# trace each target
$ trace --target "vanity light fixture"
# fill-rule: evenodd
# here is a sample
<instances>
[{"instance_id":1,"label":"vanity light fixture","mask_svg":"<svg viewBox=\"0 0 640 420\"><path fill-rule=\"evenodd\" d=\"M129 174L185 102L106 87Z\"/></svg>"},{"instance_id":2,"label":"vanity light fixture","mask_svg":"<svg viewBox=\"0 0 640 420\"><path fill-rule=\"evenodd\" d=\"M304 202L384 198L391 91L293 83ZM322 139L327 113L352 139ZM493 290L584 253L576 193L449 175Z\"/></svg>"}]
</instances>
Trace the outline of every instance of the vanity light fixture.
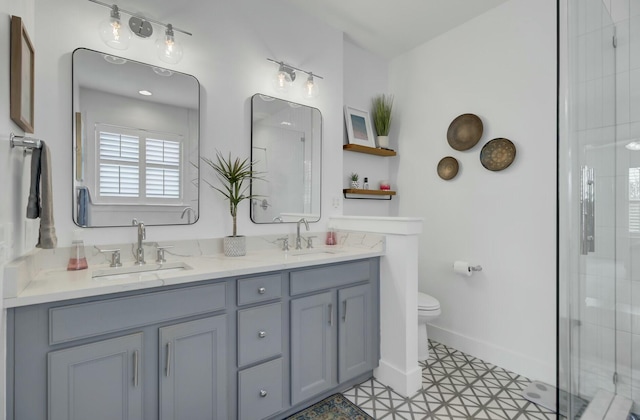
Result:
<instances>
[{"instance_id":1,"label":"vanity light fixture","mask_svg":"<svg viewBox=\"0 0 640 420\"><path fill-rule=\"evenodd\" d=\"M183 49L181 45L175 38L175 31L191 36L191 33L175 27L171 23L167 24L150 18L145 18L134 13L121 8L115 4L111 5L97 0L89 0L89 1L108 8L111 10L109 19L100 23L99 31L101 38L105 44L113 48L122 50L127 49L133 34L141 38L149 38L153 33L153 28L152 23L164 27L163 33L156 42L157 53L160 60L172 64L176 64L183 58ZM121 12L130 16L128 27L122 24L121 19Z\"/></svg>"},{"instance_id":2,"label":"vanity light fixture","mask_svg":"<svg viewBox=\"0 0 640 420\"><path fill-rule=\"evenodd\" d=\"M100 36L103 42L109 47L120 50L128 49L132 34L128 27L122 25L120 11L117 5L112 5L109 18L100 22L99 29Z\"/></svg>"},{"instance_id":3,"label":"vanity light fixture","mask_svg":"<svg viewBox=\"0 0 640 420\"><path fill-rule=\"evenodd\" d=\"M172 24L168 24L165 31L165 35L156 41L156 47L159 60L172 64L176 64L182 59L183 53L183 49L180 43L175 40L174 32Z\"/></svg>"},{"instance_id":4,"label":"vanity light fixture","mask_svg":"<svg viewBox=\"0 0 640 420\"><path fill-rule=\"evenodd\" d=\"M274 78L274 85L276 90L280 92L287 92L290 87L296 79L296 71L297 71L307 74L307 78L303 84L302 91L304 97L308 99L312 99L318 96L319 91L317 82L314 78L323 79L322 77L309 71L304 70L285 63L282 61L278 61L268 58L267 60L279 65L278 70Z\"/></svg>"}]
</instances>

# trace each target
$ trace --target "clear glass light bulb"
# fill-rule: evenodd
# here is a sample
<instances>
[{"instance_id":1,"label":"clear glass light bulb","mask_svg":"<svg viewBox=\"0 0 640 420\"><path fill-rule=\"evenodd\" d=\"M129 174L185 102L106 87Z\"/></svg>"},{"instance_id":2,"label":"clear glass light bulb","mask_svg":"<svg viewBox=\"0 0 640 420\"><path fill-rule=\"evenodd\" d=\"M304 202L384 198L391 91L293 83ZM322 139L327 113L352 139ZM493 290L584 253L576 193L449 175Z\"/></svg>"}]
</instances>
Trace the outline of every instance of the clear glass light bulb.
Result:
<instances>
[{"instance_id":1,"label":"clear glass light bulb","mask_svg":"<svg viewBox=\"0 0 640 420\"><path fill-rule=\"evenodd\" d=\"M274 85L276 90L280 92L287 92L289 88L293 81L290 73L286 71L284 66L282 63L274 79Z\"/></svg>"},{"instance_id":2,"label":"clear glass light bulb","mask_svg":"<svg viewBox=\"0 0 640 420\"><path fill-rule=\"evenodd\" d=\"M122 25L120 18L120 14L117 6L115 4L112 8L109 19L102 21L99 26L99 31L102 41L108 46L115 49L124 50L128 48L132 37L132 33L126 25Z\"/></svg>"},{"instance_id":3,"label":"clear glass light bulb","mask_svg":"<svg viewBox=\"0 0 640 420\"><path fill-rule=\"evenodd\" d=\"M303 97L310 99L316 98L317 97L319 93L319 89L317 84L314 79L312 74L309 74L308 78L307 79L303 85Z\"/></svg>"},{"instance_id":4,"label":"clear glass light bulb","mask_svg":"<svg viewBox=\"0 0 640 420\"><path fill-rule=\"evenodd\" d=\"M177 64L183 58L183 50L181 44L175 40L173 29L171 24L168 24L166 31L163 37L159 38L156 42L157 53L160 60L171 64Z\"/></svg>"}]
</instances>

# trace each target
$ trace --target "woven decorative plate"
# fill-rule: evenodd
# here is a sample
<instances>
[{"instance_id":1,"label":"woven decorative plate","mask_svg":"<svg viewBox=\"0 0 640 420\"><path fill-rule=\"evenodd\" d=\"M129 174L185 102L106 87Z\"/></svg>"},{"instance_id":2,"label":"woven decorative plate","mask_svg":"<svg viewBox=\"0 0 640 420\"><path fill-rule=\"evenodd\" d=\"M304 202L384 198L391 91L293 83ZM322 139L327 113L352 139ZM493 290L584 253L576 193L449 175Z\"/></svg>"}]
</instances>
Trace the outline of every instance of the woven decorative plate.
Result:
<instances>
[{"instance_id":1,"label":"woven decorative plate","mask_svg":"<svg viewBox=\"0 0 640 420\"><path fill-rule=\"evenodd\" d=\"M441 159L438 164L437 168L437 172L440 177L445 180L450 180L454 178L457 174L459 169L459 163L454 157L448 156Z\"/></svg>"},{"instance_id":2,"label":"woven decorative plate","mask_svg":"<svg viewBox=\"0 0 640 420\"><path fill-rule=\"evenodd\" d=\"M480 118L474 114L462 114L454 119L449 126L447 133L447 140L450 146L454 149L460 151L468 150L477 144L481 137L483 132L483 124Z\"/></svg>"},{"instance_id":3,"label":"woven decorative plate","mask_svg":"<svg viewBox=\"0 0 640 420\"><path fill-rule=\"evenodd\" d=\"M500 171L508 167L514 161L516 154L516 147L511 141L505 138L495 138L484 145L480 153L480 160L482 165L487 169L493 171Z\"/></svg>"}]
</instances>

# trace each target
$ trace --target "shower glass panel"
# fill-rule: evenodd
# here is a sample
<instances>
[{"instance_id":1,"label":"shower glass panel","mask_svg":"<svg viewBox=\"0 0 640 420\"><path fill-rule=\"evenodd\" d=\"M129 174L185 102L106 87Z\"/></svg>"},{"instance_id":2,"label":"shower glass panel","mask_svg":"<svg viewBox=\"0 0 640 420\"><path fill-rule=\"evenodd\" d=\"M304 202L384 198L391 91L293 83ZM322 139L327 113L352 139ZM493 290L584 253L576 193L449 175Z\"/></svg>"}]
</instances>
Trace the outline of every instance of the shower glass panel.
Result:
<instances>
[{"instance_id":1,"label":"shower glass panel","mask_svg":"<svg viewBox=\"0 0 640 420\"><path fill-rule=\"evenodd\" d=\"M626 10L616 9L613 22L610 7L620 7L624 3L599 0L566 0L560 4L566 8L561 24L566 26L561 46L565 48L567 62L561 62L561 105L559 148L559 365L560 409L571 419L581 418L589 402L595 399L612 401L616 398L629 404L632 412L640 412L640 2L626 2Z\"/></svg>"}]
</instances>

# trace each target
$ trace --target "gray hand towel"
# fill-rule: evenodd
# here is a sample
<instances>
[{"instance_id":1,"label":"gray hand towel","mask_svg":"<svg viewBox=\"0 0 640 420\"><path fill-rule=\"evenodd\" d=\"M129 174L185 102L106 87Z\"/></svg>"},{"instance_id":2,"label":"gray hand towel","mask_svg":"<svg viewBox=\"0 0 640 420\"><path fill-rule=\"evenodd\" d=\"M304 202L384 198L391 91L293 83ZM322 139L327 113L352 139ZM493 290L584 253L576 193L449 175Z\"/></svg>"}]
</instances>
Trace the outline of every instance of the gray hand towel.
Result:
<instances>
[{"instance_id":1,"label":"gray hand towel","mask_svg":"<svg viewBox=\"0 0 640 420\"><path fill-rule=\"evenodd\" d=\"M30 219L34 219L40 217L41 208L40 195L41 162L41 155L42 149L38 148L32 149L31 166L31 174L30 193L29 193L26 217Z\"/></svg>"},{"instance_id":2,"label":"gray hand towel","mask_svg":"<svg viewBox=\"0 0 640 420\"><path fill-rule=\"evenodd\" d=\"M31 183L30 192L27 209L27 218L34 219L40 217L40 223L39 238L36 247L46 249L51 249L57 247L57 239L55 231L53 212L53 201L50 150L43 140L41 142L41 149L33 149L31 168Z\"/></svg>"}]
</instances>

